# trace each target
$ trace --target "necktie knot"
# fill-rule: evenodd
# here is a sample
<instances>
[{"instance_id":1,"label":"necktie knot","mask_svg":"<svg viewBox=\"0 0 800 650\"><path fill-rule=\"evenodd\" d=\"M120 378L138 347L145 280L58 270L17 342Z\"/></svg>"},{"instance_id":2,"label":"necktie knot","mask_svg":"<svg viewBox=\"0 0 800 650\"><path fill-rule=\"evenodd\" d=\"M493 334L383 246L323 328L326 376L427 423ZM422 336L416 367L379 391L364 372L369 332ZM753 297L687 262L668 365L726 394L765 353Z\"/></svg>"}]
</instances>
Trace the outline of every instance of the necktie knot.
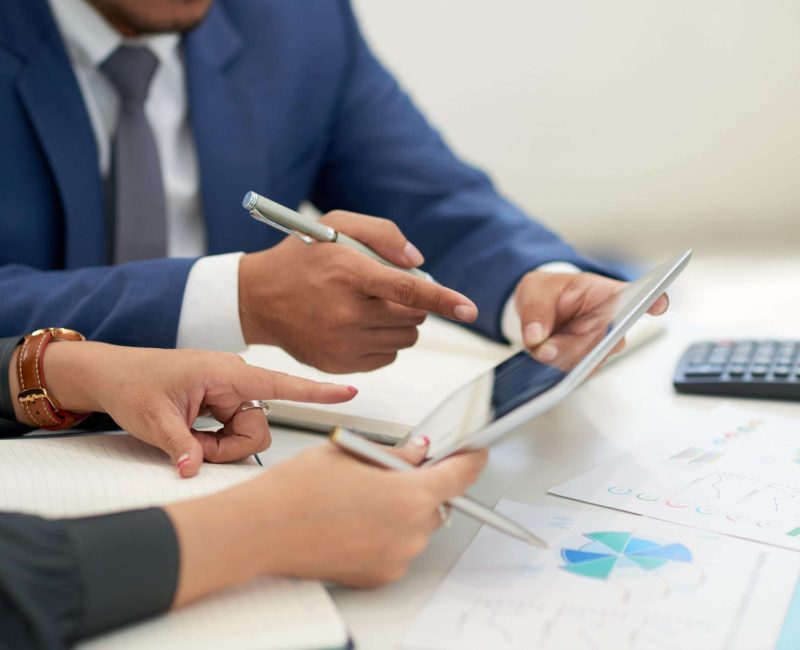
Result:
<instances>
[{"instance_id":1,"label":"necktie knot","mask_svg":"<svg viewBox=\"0 0 800 650\"><path fill-rule=\"evenodd\" d=\"M143 105L147 97L151 81L159 63L157 57L148 48L140 46L121 45L103 62L100 68L119 93L123 105L128 104Z\"/></svg>"}]
</instances>

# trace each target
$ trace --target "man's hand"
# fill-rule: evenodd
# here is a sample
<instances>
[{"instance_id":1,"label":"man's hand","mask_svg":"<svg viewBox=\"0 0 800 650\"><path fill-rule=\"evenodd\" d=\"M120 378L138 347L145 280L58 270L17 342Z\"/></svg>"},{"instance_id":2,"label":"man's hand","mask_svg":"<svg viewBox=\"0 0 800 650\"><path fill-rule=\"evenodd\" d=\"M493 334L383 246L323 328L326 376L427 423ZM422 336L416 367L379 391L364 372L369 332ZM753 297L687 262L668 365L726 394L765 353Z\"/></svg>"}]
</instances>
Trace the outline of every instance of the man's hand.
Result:
<instances>
[{"instance_id":1,"label":"man's hand","mask_svg":"<svg viewBox=\"0 0 800 650\"><path fill-rule=\"evenodd\" d=\"M590 273L569 274L534 271L525 275L518 285L515 294L515 302L520 317L524 344L537 361L566 370L571 369L606 333L616 305L613 299L626 287L627 283ZM653 315L661 315L668 309L668 297L664 293L647 312ZM624 345L624 339L615 347L614 352L621 350Z\"/></svg>"},{"instance_id":2,"label":"man's hand","mask_svg":"<svg viewBox=\"0 0 800 650\"><path fill-rule=\"evenodd\" d=\"M455 291L385 266L366 256L343 245L320 243L306 245L291 236L271 249L243 256L239 271L239 309L244 337L247 342L279 345L300 361L328 372L349 372L370 370L392 363L399 350L413 346L418 338L417 328L431 312L462 322L473 322L477 316L477 308L472 301ZM408 268L419 266L424 260L421 254L391 221L337 210L323 217L323 222L362 242L396 265Z\"/></svg>"}]
</instances>

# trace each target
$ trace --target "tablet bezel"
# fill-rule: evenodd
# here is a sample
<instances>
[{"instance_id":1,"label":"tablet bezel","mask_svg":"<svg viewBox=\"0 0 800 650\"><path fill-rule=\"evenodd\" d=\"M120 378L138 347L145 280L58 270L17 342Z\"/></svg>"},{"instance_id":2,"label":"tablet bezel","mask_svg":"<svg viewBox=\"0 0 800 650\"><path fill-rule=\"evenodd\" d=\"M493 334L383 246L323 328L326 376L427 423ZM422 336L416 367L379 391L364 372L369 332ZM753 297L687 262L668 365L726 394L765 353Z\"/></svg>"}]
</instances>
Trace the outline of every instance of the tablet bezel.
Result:
<instances>
[{"instance_id":1,"label":"tablet bezel","mask_svg":"<svg viewBox=\"0 0 800 650\"><path fill-rule=\"evenodd\" d=\"M562 400L583 382L608 355L631 327L652 305L685 268L692 256L692 251L688 250L654 267L637 281L646 280L649 275L653 276L630 300L629 305L623 308L616 318L616 324L586 356L555 385L534 397L527 403L516 408L507 414L461 439L457 443L438 451L423 463L430 464L461 450L487 447L526 422L548 410ZM441 404L450 400L455 394L472 386L483 378L495 372L496 366L479 377L472 380L452 393ZM397 444L402 446L408 439L426 432L418 428L424 426L425 420Z\"/></svg>"}]
</instances>

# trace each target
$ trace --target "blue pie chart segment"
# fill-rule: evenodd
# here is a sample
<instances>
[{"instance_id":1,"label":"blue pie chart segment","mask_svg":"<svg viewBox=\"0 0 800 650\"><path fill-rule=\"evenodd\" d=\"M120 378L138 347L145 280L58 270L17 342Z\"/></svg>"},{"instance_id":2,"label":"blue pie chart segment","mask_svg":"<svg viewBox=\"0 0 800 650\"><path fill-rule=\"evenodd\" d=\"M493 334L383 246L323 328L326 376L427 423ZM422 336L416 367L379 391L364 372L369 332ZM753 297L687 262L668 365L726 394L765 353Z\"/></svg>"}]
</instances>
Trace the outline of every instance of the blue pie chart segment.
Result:
<instances>
[{"instance_id":1,"label":"blue pie chart segment","mask_svg":"<svg viewBox=\"0 0 800 650\"><path fill-rule=\"evenodd\" d=\"M583 550L567 549L562 549L561 553L564 560L571 564L576 564L610 557L614 557L608 554L589 552Z\"/></svg>"},{"instance_id":2,"label":"blue pie chart segment","mask_svg":"<svg viewBox=\"0 0 800 650\"><path fill-rule=\"evenodd\" d=\"M627 548L624 554L631 559L638 557L645 557L662 559L665 561L692 562L692 556L689 550L682 544L676 543L643 550L631 553Z\"/></svg>"},{"instance_id":3,"label":"blue pie chart segment","mask_svg":"<svg viewBox=\"0 0 800 650\"><path fill-rule=\"evenodd\" d=\"M688 563L692 562L692 555L688 548L680 543L662 544L642 538L638 538L627 532L611 531L603 531L583 534L587 542L578 548L562 548L560 554L565 564L559 568L568 572L590 578L605 580L617 569L635 567L645 571L653 571L671 562Z\"/></svg>"},{"instance_id":4,"label":"blue pie chart segment","mask_svg":"<svg viewBox=\"0 0 800 650\"><path fill-rule=\"evenodd\" d=\"M586 577L603 580L608 578L615 568L618 558L610 556L605 558L574 564L567 564L561 567L563 569L571 573L577 574Z\"/></svg>"},{"instance_id":5,"label":"blue pie chart segment","mask_svg":"<svg viewBox=\"0 0 800 650\"><path fill-rule=\"evenodd\" d=\"M624 550L628 555L646 551L652 549L658 548L660 544L647 540L635 537L630 539Z\"/></svg>"}]
</instances>

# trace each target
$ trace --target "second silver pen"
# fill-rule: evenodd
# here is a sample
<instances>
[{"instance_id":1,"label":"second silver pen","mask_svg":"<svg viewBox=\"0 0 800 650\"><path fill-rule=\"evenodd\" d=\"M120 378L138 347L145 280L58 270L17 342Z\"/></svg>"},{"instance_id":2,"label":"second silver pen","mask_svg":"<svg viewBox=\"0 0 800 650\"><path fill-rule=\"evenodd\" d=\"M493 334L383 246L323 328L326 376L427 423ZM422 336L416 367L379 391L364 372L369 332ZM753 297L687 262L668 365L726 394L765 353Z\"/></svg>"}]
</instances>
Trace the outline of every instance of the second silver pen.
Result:
<instances>
[{"instance_id":1,"label":"second silver pen","mask_svg":"<svg viewBox=\"0 0 800 650\"><path fill-rule=\"evenodd\" d=\"M448 504L454 509L463 513L502 532L529 544L542 548L549 548L546 542L513 520L467 496L458 496L449 500ZM340 427L336 427L331 435L331 440L338 446L357 457L374 462L387 468L399 471L413 471L417 468L390 453L362 437Z\"/></svg>"},{"instance_id":2,"label":"second silver pen","mask_svg":"<svg viewBox=\"0 0 800 650\"><path fill-rule=\"evenodd\" d=\"M429 281L434 281L428 273L416 268L406 268L395 265L381 256L373 250L360 242L311 217L306 216L258 194L250 190L244 197L242 205L254 219L288 234L296 237L308 245L316 241L342 244L360 252L389 267Z\"/></svg>"}]
</instances>

